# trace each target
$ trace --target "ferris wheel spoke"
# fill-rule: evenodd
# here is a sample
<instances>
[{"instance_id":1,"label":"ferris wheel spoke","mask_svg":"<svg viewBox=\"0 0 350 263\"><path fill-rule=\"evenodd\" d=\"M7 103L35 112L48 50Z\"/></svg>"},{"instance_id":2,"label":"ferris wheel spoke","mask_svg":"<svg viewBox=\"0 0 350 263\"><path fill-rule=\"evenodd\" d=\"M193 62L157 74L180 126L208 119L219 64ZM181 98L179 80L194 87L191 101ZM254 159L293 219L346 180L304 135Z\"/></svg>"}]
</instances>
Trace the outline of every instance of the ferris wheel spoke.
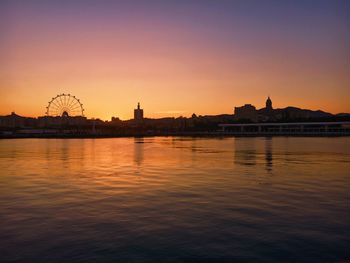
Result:
<instances>
[{"instance_id":1,"label":"ferris wheel spoke","mask_svg":"<svg viewBox=\"0 0 350 263\"><path fill-rule=\"evenodd\" d=\"M64 104L62 98L62 96L59 96L60 104L62 107Z\"/></svg>"},{"instance_id":2,"label":"ferris wheel spoke","mask_svg":"<svg viewBox=\"0 0 350 263\"><path fill-rule=\"evenodd\" d=\"M71 109L77 109L81 108L81 105L79 104L77 104L73 106L72 105Z\"/></svg>"},{"instance_id":3,"label":"ferris wheel spoke","mask_svg":"<svg viewBox=\"0 0 350 263\"><path fill-rule=\"evenodd\" d=\"M72 111L74 111L81 112L81 108L79 107L75 107L77 108L73 108Z\"/></svg>"},{"instance_id":4,"label":"ferris wheel spoke","mask_svg":"<svg viewBox=\"0 0 350 263\"><path fill-rule=\"evenodd\" d=\"M75 107L70 107L69 110L73 112L73 111L77 111L77 108Z\"/></svg>"},{"instance_id":5,"label":"ferris wheel spoke","mask_svg":"<svg viewBox=\"0 0 350 263\"><path fill-rule=\"evenodd\" d=\"M57 108L61 107L59 105L54 102L51 102L52 106Z\"/></svg>"},{"instance_id":6,"label":"ferris wheel spoke","mask_svg":"<svg viewBox=\"0 0 350 263\"><path fill-rule=\"evenodd\" d=\"M75 103L76 102L75 98L72 98L72 99L69 104L69 107L72 107Z\"/></svg>"},{"instance_id":7,"label":"ferris wheel spoke","mask_svg":"<svg viewBox=\"0 0 350 263\"><path fill-rule=\"evenodd\" d=\"M68 106L69 96L67 95L68 96L64 96L64 99L66 104L64 105Z\"/></svg>"},{"instance_id":8,"label":"ferris wheel spoke","mask_svg":"<svg viewBox=\"0 0 350 263\"><path fill-rule=\"evenodd\" d=\"M57 113L61 112L61 108L52 108L53 113L54 112L58 112Z\"/></svg>"},{"instance_id":9,"label":"ferris wheel spoke","mask_svg":"<svg viewBox=\"0 0 350 263\"><path fill-rule=\"evenodd\" d=\"M59 96L58 96L55 101L57 104L57 105L61 105L62 103L61 97Z\"/></svg>"},{"instance_id":10,"label":"ferris wheel spoke","mask_svg":"<svg viewBox=\"0 0 350 263\"><path fill-rule=\"evenodd\" d=\"M63 97L64 102L64 106L66 106L66 99L67 99L65 95Z\"/></svg>"},{"instance_id":11,"label":"ferris wheel spoke","mask_svg":"<svg viewBox=\"0 0 350 263\"><path fill-rule=\"evenodd\" d=\"M59 102L55 104L53 104L53 108L60 109L61 107L59 103Z\"/></svg>"},{"instance_id":12,"label":"ferris wheel spoke","mask_svg":"<svg viewBox=\"0 0 350 263\"><path fill-rule=\"evenodd\" d=\"M80 102L78 100L74 101L74 103L70 106L73 107L77 105L80 105Z\"/></svg>"},{"instance_id":13,"label":"ferris wheel spoke","mask_svg":"<svg viewBox=\"0 0 350 263\"><path fill-rule=\"evenodd\" d=\"M59 111L59 109L54 107L50 108L51 109L47 112L55 112Z\"/></svg>"},{"instance_id":14,"label":"ferris wheel spoke","mask_svg":"<svg viewBox=\"0 0 350 263\"><path fill-rule=\"evenodd\" d=\"M69 104L70 106L71 100L71 96L68 95L68 97L67 106L70 107Z\"/></svg>"},{"instance_id":15,"label":"ferris wheel spoke","mask_svg":"<svg viewBox=\"0 0 350 263\"><path fill-rule=\"evenodd\" d=\"M57 105L56 101L52 100L49 105L50 107L50 104L55 105L57 107L59 107L59 105Z\"/></svg>"},{"instance_id":16,"label":"ferris wheel spoke","mask_svg":"<svg viewBox=\"0 0 350 263\"><path fill-rule=\"evenodd\" d=\"M70 107L74 108L75 107L78 105L80 105L80 102L75 98L73 102L71 103Z\"/></svg>"},{"instance_id":17,"label":"ferris wheel spoke","mask_svg":"<svg viewBox=\"0 0 350 263\"><path fill-rule=\"evenodd\" d=\"M74 108L79 107L82 105L80 103L76 103L72 105L71 104L71 108Z\"/></svg>"}]
</instances>

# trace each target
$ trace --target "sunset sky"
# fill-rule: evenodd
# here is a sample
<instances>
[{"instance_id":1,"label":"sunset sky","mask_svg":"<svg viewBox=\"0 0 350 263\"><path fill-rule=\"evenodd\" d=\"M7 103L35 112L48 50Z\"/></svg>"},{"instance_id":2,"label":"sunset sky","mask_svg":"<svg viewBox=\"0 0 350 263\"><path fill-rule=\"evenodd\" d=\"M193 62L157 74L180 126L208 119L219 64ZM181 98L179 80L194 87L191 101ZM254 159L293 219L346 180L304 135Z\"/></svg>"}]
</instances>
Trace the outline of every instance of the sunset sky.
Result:
<instances>
[{"instance_id":1,"label":"sunset sky","mask_svg":"<svg viewBox=\"0 0 350 263\"><path fill-rule=\"evenodd\" d=\"M320 109L334 113L350 111L350 1L331 0L327 1L234 0L162 1L97 1L65 1L7 1L1 0L0 5L0 115L8 114L12 111L24 116L44 116L48 101L54 96L61 93L70 93L80 98L84 105L87 117L106 119L115 116L125 119L132 118L134 109L139 101L147 117L183 116L227 113L232 114L234 107L249 103L253 104L258 108L263 107L267 96L271 96L274 107L296 106L301 108Z\"/></svg>"}]
</instances>

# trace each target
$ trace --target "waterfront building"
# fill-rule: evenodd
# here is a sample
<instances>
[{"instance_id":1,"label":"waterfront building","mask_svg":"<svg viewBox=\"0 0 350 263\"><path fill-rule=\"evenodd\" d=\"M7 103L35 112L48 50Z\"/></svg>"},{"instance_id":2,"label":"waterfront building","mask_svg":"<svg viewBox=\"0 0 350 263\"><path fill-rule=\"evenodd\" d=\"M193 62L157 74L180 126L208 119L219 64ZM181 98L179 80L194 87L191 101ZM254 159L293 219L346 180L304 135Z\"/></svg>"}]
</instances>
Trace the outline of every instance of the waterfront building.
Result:
<instances>
[{"instance_id":1,"label":"waterfront building","mask_svg":"<svg viewBox=\"0 0 350 263\"><path fill-rule=\"evenodd\" d=\"M71 126L83 126L88 124L87 118L83 116L72 116L74 117L67 116L63 117L59 116L41 116L37 118L38 123L38 127L43 127L41 128L48 127L52 127Z\"/></svg>"},{"instance_id":2,"label":"waterfront building","mask_svg":"<svg viewBox=\"0 0 350 263\"><path fill-rule=\"evenodd\" d=\"M0 127L15 128L20 128L36 126L36 119L34 118L29 117L25 117L18 115L14 112L13 111L10 115L0 116Z\"/></svg>"},{"instance_id":3,"label":"waterfront building","mask_svg":"<svg viewBox=\"0 0 350 263\"><path fill-rule=\"evenodd\" d=\"M243 106L239 107L235 107L234 114L235 120L240 121L245 121L256 122L258 118L257 110L256 110L255 106L254 106L250 104L246 104Z\"/></svg>"},{"instance_id":4,"label":"waterfront building","mask_svg":"<svg viewBox=\"0 0 350 263\"><path fill-rule=\"evenodd\" d=\"M345 121L343 122L293 122L265 123L239 123L219 124L222 132L235 135L315 135L348 135L350 131L350 121Z\"/></svg>"}]
</instances>

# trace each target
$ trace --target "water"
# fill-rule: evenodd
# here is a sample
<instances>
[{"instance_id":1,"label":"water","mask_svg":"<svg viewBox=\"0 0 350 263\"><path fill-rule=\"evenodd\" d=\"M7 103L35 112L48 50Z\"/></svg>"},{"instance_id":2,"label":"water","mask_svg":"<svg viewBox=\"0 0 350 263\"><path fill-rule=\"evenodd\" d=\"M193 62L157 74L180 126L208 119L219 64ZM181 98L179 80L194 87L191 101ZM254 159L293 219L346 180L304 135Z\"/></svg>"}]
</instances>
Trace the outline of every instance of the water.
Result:
<instances>
[{"instance_id":1,"label":"water","mask_svg":"<svg viewBox=\"0 0 350 263\"><path fill-rule=\"evenodd\" d=\"M350 260L350 138L227 138L223 139L203 138L157 137L153 138L83 139L34 139L0 140L0 262L227 262L240 261L261 262L341 262Z\"/></svg>"}]
</instances>

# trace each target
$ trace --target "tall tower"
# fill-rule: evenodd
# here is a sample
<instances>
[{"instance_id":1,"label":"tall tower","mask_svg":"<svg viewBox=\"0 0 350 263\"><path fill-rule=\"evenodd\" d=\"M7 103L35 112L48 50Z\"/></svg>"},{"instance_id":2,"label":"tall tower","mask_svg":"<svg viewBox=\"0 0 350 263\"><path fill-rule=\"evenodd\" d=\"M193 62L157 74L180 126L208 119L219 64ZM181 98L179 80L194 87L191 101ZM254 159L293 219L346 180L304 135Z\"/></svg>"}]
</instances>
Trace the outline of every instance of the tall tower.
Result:
<instances>
[{"instance_id":1,"label":"tall tower","mask_svg":"<svg viewBox=\"0 0 350 263\"><path fill-rule=\"evenodd\" d=\"M140 103L138 103L137 108L138 109L134 109L134 120L138 121L142 121L143 119L143 109L140 108Z\"/></svg>"},{"instance_id":2,"label":"tall tower","mask_svg":"<svg viewBox=\"0 0 350 263\"><path fill-rule=\"evenodd\" d=\"M266 109L270 111L273 109L272 106L272 102L269 96L268 97L266 101Z\"/></svg>"}]
</instances>

